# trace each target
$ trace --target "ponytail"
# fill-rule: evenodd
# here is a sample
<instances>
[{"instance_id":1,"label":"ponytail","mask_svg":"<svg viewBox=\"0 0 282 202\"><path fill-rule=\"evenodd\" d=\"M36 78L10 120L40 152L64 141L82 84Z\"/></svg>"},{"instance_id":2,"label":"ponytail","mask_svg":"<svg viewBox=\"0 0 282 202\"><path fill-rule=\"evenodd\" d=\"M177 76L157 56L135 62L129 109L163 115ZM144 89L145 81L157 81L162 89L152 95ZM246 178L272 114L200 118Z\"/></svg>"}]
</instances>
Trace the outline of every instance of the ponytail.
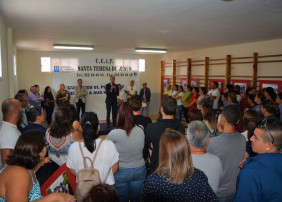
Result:
<instances>
[{"instance_id":1,"label":"ponytail","mask_svg":"<svg viewBox=\"0 0 282 202\"><path fill-rule=\"evenodd\" d=\"M92 153L95 151L96 147L96 143L95 141L98 137L98 129L99 121L96 113L92 112L85 112L82 117L81 119L81 123L83 131L83 136L85 144L85 146L88 150L88 151Z\"/></svg>"}]
</instances>

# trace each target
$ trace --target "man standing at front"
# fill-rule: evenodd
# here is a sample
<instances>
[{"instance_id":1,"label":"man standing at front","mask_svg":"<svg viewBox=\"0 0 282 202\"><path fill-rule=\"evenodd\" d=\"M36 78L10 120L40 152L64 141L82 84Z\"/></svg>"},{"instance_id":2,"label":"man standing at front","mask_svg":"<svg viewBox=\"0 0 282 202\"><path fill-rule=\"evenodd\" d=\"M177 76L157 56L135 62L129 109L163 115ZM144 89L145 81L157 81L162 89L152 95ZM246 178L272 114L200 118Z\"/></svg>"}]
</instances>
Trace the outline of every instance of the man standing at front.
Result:
<instances>
[{"instance_id":1,"label":"man standing at front","mask_svg":"<svg viewBox=\"0 0 282 202\"><path fill-rule=\"evenodd\" d=\"M106 118L107 124L106 128L109 128L110 126L110 113L112 109L112 116L113 124L114 128L116 126L116 122L117 102L117 97L119 94L118 86L113 82L115 82L115 78L116 77L112 76L110 78L110 83L106 84L106 99L105 103L106 103L107 114Z\"/></svg>"},{"instance_id":2,"label":"man standing at front","mask_svg":"<svg viewBox=\"0 0 282 202\"><path fill-rule=\"evenodd\" d=\"M38 85L35 85L31 87L30 90L31 91L28 95L28 102L31 106L38 107L40 108L41 106L41 100L42 102L44 98L40 96L39 92L40 90Z\"/></svg>"},{"instance_id":3,"label":"man standing at front","mask_svg":"<svg viewBox=\"0 0 282 202\"><path fill-rule=\"evenodd\" d=\"M140 95L138 96L140 96L142 100L142 104L141 115L143 115L144 117L144 112L145 110L145 115L147 118L149 114L149 109L150 99L151 95L150 88L147 88L147 83L145 82L143 83L143 87L140 91Z\"/></svg>"},{"instance_id":4,"label":"man standing at front","mask_svg":"<svg viewBox=\"0 0 282 202\"><path fill-rule=\"evenodd\" d=\"M79 79L77 80L78 86L76 86L74 90L75 96L74 101L76 104L77 116L77 120L79 121L81 116L80 115L80 110L81 108L81 113L82 115L85 111L85 109L86 97L88 93L86 87L84 86L82 86L82 79Z\"/></svg>"},{"instance_id":5,"label":"man standing at front","mask_svg":"<svg viewBox=\"0 0 282 202\"><path fill-rule=\"evenodd\" d=\"M15 99L6 99L2 104L3 120L0 131L0 145L1 157L2 165L4 165L8 155L12 152L14 148L19 136L21 134L16 125L22 114L22 110L21 105L19 101Z\"/></svg>"},{"instance_id":6,"label":"man standing at front","mask_svg":"<svg viewBox=\"0 0 282 202\"><path fill-rule=\"evenodd\" d=\"M135 85L134 87L134 80L131 80L130 82L130 86L128 86L126 90L128 98L128 102L130 100L132 96L137 95L137 89Z\"/></svg>"},{"instance_id":7,"label":"man standing at front","mask_svg":"<svg viewBox=\"0 0 282 202\"><path fill-rule=\"evenodd\" d=\"M246 147L246 141L243 135L236 131L235 127L238 122L240 117L240 113L238 109L233 106L229 105L222 111L221 126L223 128L223 132L220 136L212 138L210 142L207 147L207 152L215 155L219 157L222 163L223 174L220 180L218 189L216 194L219 198L219 201L233 201L236 191L236 187L237 177L240 170L239 163L243 160Z\"/></svg>"}]
</instances>

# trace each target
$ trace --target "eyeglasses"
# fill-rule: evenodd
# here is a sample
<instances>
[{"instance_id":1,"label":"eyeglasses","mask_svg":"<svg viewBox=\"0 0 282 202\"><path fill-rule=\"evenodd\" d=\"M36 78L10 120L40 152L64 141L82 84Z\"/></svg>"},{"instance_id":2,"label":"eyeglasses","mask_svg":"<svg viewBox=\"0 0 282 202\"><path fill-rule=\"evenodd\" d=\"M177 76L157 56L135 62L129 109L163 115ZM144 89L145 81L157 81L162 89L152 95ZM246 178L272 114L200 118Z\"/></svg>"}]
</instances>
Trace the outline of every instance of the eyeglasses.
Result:
<instances>
[{"instance_id":1,"label":"eyeglasses","mask_svg":"<svg viewBox=\"0 0 282 202\"><path fill-rule=\"evenodd\" d=\"M267 118L265 118L261 123L259 126L261 128L265 128L272 139L272 145L274 142L274 138L269 129L267 126Z\"/></svg>"}]
</instances>

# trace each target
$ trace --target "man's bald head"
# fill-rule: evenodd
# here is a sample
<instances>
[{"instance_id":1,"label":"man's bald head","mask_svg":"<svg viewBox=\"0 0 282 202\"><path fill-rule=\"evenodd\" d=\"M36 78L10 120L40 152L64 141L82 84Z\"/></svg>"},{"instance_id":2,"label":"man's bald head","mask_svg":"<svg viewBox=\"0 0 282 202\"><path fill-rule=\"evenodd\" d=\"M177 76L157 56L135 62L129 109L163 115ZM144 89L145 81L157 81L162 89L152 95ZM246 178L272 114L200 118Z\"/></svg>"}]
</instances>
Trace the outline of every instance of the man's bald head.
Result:
<instances>
[{"instance_id":1,"label":"man's bald head","mask_svg":"<svg viewBox=\"0 0 282 202\"><path fill-rule=\"evenodd\" d=\"M21 116L22 112L21 105L19 101L15 99L6 99L2 104L2 112L5 120L13 118L19 119Z\"/></svg>"}]
</instances>

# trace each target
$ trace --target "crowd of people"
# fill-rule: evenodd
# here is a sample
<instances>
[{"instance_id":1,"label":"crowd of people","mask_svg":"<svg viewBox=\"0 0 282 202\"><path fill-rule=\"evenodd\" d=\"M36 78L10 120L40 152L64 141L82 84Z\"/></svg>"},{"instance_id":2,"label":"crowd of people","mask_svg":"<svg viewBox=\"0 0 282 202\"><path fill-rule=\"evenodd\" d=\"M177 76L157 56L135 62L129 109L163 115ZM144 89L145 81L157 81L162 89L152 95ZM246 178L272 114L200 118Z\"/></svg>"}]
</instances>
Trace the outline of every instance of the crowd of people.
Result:
<instances>
[{"instance_id":1,"label":"crowd of people","mask_svg":"<svg viewBox=\"0 0 282 202\"><path fill-rule=\"evenodd\" d=\"M276 94L270 86L259 93L250 86L242 96L239 86L226 85L222 96L217 82L213 82L211 90L195 87L174 85L172 90L168 83L159 111L159 118L154 122L148 117L151 93L145 81L138 95L133 79L125 92L120 84L116 85L113 75L105 88L106 92L107 126L110 127L110 112L112 111L113 128L104 140L98 134L101 128L98 116L95 112L85 112L87 91L80 78L75 89L75 106L70 103L70 96L63 83L54 97L49 86L45 88L44 95L40 95L40 89L38 85L31 86L30 93L24 90L19 91L14 98L7 99L2 104L3 120L0 131L1 168L0 173L0 201L89 201L211 201L282 201L282 195L282 157L281 153L282 143L282 127L281 123L282 93ZM64 193L52 193L43 198L39 188L57 168L64 164L69 168L71 173L79 179L79 174L83 169L92 165L99 174L100 183L79 192L84 197L80 198ZM55 111L55 102L58 106Z\"/></svg>"}]
</instances>

